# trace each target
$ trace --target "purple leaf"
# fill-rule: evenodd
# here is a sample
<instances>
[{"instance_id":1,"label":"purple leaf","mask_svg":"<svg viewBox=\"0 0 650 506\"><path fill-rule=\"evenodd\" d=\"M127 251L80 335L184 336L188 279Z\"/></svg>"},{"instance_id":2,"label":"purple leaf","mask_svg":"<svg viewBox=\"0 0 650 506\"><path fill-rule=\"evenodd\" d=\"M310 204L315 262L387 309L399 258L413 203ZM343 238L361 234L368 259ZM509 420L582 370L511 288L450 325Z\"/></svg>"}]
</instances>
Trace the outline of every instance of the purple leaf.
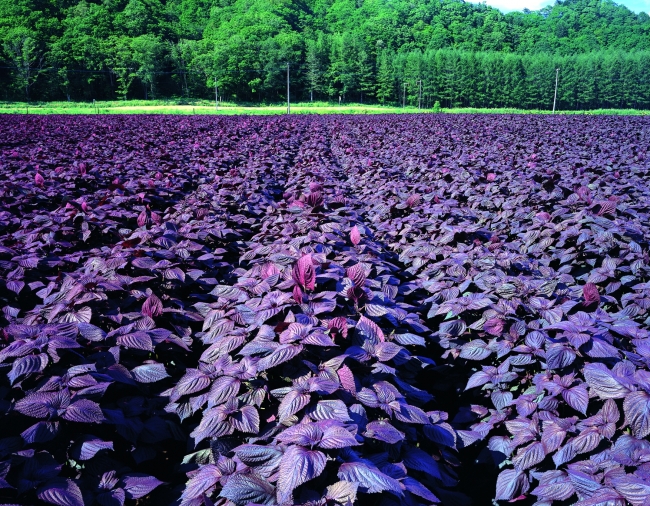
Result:
<instances>
[{"instance_id":1,"label":"purple leaf","mask_svg":"<svg viewBox=\"0 0 650 506\"><path fill-rule=\"evenodd\" d=\"M587 305L599 302L600 300L600 295L598 289L596 285L592 283L586 283L583 288L583 296Z\"/></svg>"},{"instance_id":2,"label":"purple leaf","mask_svg":"<svg viewBox=\"0 0 650 506\"><path fill-rule=\"evenodd\" d=\"M76 443L73 447L70 454L74 459L84 461L93 458L99 451L107 449L108 450L113 450L113 443L91 437L86 437L81 441Z\"/></svg>"},{"instance_id":3,"label":"purple leaf","mask_svg":"<svg viewBox=\"0 0 650 506\"><path fill-rule=\"evenodd\" d=\"M496 500L505 500L509 501L526 493L529 488L529 481L525 472L513 469L506 469L499 474L496 485Z\"/></svg>"},{"instance_id":4,"label":"purple leaf","mask_svg":"<svg viewBox=\"0 0 650 506\"><path fill-rule=\"evenodd\" d=\"M625 422L630 428L635 437L639 438L643 438L650 434L650 395L643 391L636 391L626 395L623 404L623 409L625 416Z\"/></svg>"},{"instance_id":5,"label":"purple leaf","mask_svg":"<svg viewBox=\"0 0 650 506\"><path fill-rule=\"evenodd\" d=\"M648 498L650 495L650 483L646 480L641 479L633 475L627 475L626 477L616 478L613 482L614 487L618 493L622 495L628 502L634 506L643 506L648 504Z\"/></svg>"},{"instance_id":6,"label":"purple leaf","mask_svg":"<svg viewBox=\"0 0 650 506\"><path fill-rule=\"evenodd\" d=\"M577 454L577 453L571 442L569 442L563 446L554 454L552 458L557 468L558 467L567 462L571 461Z\"/></svg>"},{"instance_id":7,"label":"purple leaf","mask_svg":"<svg viewBox=\"0 0 650 506\"><path fill-rule=\"evenodd\" d=\"M623 398L628 394L629 389L618 381L610 370L604 364L596 363L584 365L584 374L585 380L589 386L593 394L597 395L600 399L616 399Z\"/></svg>"},{"instance_id":8,"label":"purple leaf","mask_svg":"<svg viewBox=\"0 0 650 506\"><path fill-rule=\"evenodd\" d=\"M149 223L150 221L148 217L148 215L147 210L144 210L138 215L137 222L138 227L143 227Z\"/></svg>"},{"instance_id":9,"label":"purple leaf","mask_svg":"<svg viewBox=\"0 0 650 506\"><path fill-rule=\"evenodd\" d=\"M259 431L259 415L256 408L252 406L243 406L239 411L231 415L230 422L236 430L243 432L257 434Z\"/></svg>"},{"instance_id":10,"label":"purple leaf","mask_svg":"<svg viewBox=\"0 0 650 506\"><path fill-rule=\"evenodd\" d=\"M402 484L404 485L406 490L415 495L422 498L431 503L440 503L441 501L429 490L423 485L412 477L407 477L402 480Z\"/></svg>"},{"instance_id":11,"label":"purple leaf","mask_svg":"<svg viewBox=\"0 0 650 506\"><path fill-rule=\"evenodd\" d=\"M586 389L583 385L579 385L562 391L562 395L565 401L574 409L584 414L586 414L588 406L588 394Z\"/></svg>"},{"instance_id":12,"label":"purple leaf","mask_svg":"<svg viewBox=\"0 0 650 506\"><path fill-rule=\"evenodd\" d=\"M295 445L289 447L285 452L280 462L279 471L279 476L277 484L277 494L278 502L282 503L290 501L294 490L300 485L319 476L323 471L327 460L325 454L319 451L312 450L308 450L300 446Z\"/></svg>"},{"instance_id":13,"label":"purple leaf","mask_svg":"<svg viewBox=\"0 0 650 506\"><path fill-rule=\"evenodd\" d=\"M182 494L181 499L185 501L200 498L205 494L209 494L222 477L222 473L216 465L210 464L205 464L200 467L197 473L192 476L188 481Z\"/></svg>"},{"instance_id":14,"label":"purple leaf","mask_svg":"<svg viewBox=\"0 0 650 506\"><path fill-rule=\"evenodd\" d=\"M300 286L296 284L293 288L293 297L294 301L298 304L302 304L303 302L303 292Z\"/></svg>"},{"instance_id":15,"label":"purple leaf","mask_svg":"<svg viewBox=\"0 0 650 506\"><path fill-rule=\"evenodd\" d=\"M487 320L483 325L483 329L488 333L495 336L499 336L503 332L504 326L504 320L497 318L493 318Z\"/></svg>"},{"instance_id":16,"label":"purple leaf","mask_svg":"<svg viewBox=\"0 0 650 506\"><path fill-rule=\"evenodd\" d=\"M322 438L319 444L321 448L329 449L344 448L355 446L360 444L352 434L342 426L331 424L324 429Z\"/></svg>"},{"instance_id":17,"label":"purple leaf","mask_svg":"<svg viewBox=\"0 0 650 506\"><path fill-rule=\"evenodd\" d=\"M100 407L97 403L86 399L80 399L71 404L66 410L62 417L67 420L82 423L99 423L104 420L104 416Z\"/></svg>"},{"instance_id":18,"label":"purple leaf","mask_svg":"<svg viewBox=\"0 0 650 506\"><path fill-rule=\"evenodd\" d=\"M316 277L312 257L311 255L305 255L300 258L294 267L292 273L293 278L295 283L306 290L314 290Z\"/></svg>"},{"instance_id":19,"label":"purple leaf","mask_svg":"<svg viewBox=\"0 0 650 506\"><path fill-rule=\"evenodd\" d=\"M140 383L153 383L169 377L163 364L157 363L152 364L147 364L135 367L131 372L135 380Z\"/></svg>"},{"instance_id":20,"label":"purple leaf","mask_svg":"<svg viewBox=\"0 0 650 506\"><path fill-rule=\"evenodd\" d=\"M456 434L452 427L446 423L440 423L442 424L430 425L425 425L423 428L425 435L431 440L437 443L437 444L453 448L456 448Z\"/></svg>"},{"instance_id":21,"label":"purple leaf","mask_svg":"<svg viewBox=\"0 0 650 506\"><path fill-rule=\"evenodd\" d=\"M156 295L152 294L147 299L144 303L141 311L143 315L153 318L162 315L163 311L163 306L162 302Z\"/></svg>"},{"instance_id":22,"label":"purple leaf","mask_svg":"<svg viewBox=\"0 0 650 506\"><path fill-rule=\"evenodd\" d=\"M530 492L531 494L537 496L539 500L552 501L556 500L559 501L563 501L569 499L575 492L573 485L562 473L563 479L542 484L542 483L536 488Z\"/></svg>"},{"instance_id":23,"label":"purple leaf","mask_svg":"<svg viewBox=\"0 0 650 506\"><path fill-rule=\"evenodd\" d=\"M441 323L439 327L439 333L444 336L451 336L455 337L459 336L463 334L467 328L465 321L458 319L460 320L452 320L446 321Z\"/></svg>"},{"instance_id":24,"label":"purple leaf","mask_svg":"<svg viewBox=\"0 0 650 506\"><path fill-rule=\"evenodd\" d=\"M614 490L610 488L603 487L596 492L591 496L584 499L578 502L576 502L574 506L626 506L626 502L624 498Z\"/></svg>"},{"instance_id":25,"label":"purple leaf","mask_svg":"<svg viewBox=\"0 0 650 506\"><path fill-rule=\"evenodd\" d=\"M365 270L362 264L358 263L353 266L346 269L346 273L347 277L353 281L354 285L358 287L362 287L366 281L366 277Z\"/></svg>"},{"instance_id":26,"label":"purple leaf","mask_svg":"<svg viewBox=\"0 0 650 506\"><path fill-rule=\"evenodd\" d=\"M15 404L15 409L24 415L36 418L47 418L56 416L68 407L70 402L70 394L66 390L58 392L38 392L30 394Z\"/></svg>"},{"instance_id":27,"label":"purple leaf","mask_svg":"<svg viewBox=\"0 0 650 506\"><path fill-rule=\"evenodd\" d=\"M223 410L218 407L203 412L203 416L199 424L189 435L194 439L196 445L204 439L211 437L216 438L229 435L234 432L234 426L227 420Z\"/></svg>"},{"instance_id":28,"label":"purple leaf","mask_svg":"<svg viewBox=\"0 0 650 506\"><path fill-rule=\"evenodd\" d=\"M348 327L346 318L342 317L335 317L329 321L327 325L328 329L332 330L340 335L344 338L347 338L348 334Z\"/></svg>"},{"instance_id":29,"label":"purple leaf","mask_svg":"<svg viewBox=\"0 0 650 506\"><path fill-rule=\"evenodd\" d=\"M250 504L272 505L277 503L275 501L274 487L267 481L253 474L243 475L245 474L238 474L229 478L220 492L219 496L227 499L238 506L244 506Z\"/></svg>"},{"instance_id":30,"label":"purple leaf","mask_svg":"<svg viewBox=\"0 0 650 506\"><path fill-rule=\"evenodd\" d=\"M134 385L137 384L133 381L131 372L125 367L120 364L114 364L107 368L105 372L107 376L118 382L130 385Z\"/></svg>"},{"instance_id":31,"label":"purple leaf","mask_svg":"<svg viewBox=\"0 0 650 506\"><path fill-rule=\"evenodd\" d=\"M234 449L235 454L247 466L255 468L257 473L266 474L270 474L278 467L283 453L280 449L270 446L265 446L249 444L245 444Z\"/></svg>"},{"instance_id":32,"label":"purple leaf","mask_svg":"<svg viewBox=\"0 0 650 506\"><path fill-rule=\"evenodd\" d=\"M386 421L374 421L367 424L364 436L383 441L390 444L394 444L404 440L405 434L394 428L391 424Z\"/></svg>"},{"instance_id":33,"label":"purple leaf","mask_svg":"<svg viewBox=\"0 0 650 506\"><path fill-rule=\"evenodd\" d=\"M479 339L470 341L469 343L463 345L460 353L460 357L470 360L483 360L489 356L492 352L488 348L486 343Z\"/></svg>"},{"instance_id":34,"label":"purple leaf","mask_svg":"<svg viewBox=\"0 0 650 506\"><path fill-rule=\"evenodd\" d=\"M309 393L303 393L296 390L290 390L282 400L278 408L278 419L282 422L295 414L302 409L309 403L311 398Z\"/></svg>"},{"instance_id":35,"label":"purple leaf","mask_svg":"<svg viewBox=\"0 0 650 506\"><path fill-rule=\"evenodd\" d=\"M334 399L336 400L324 400L320 401L314 406L308 408L307 413L312 420L335 420L343 422L350 421L347 407L343 401Z\"/></svg>"},{"instance_id":36,"label":"purple leaf","mask_svg":"<svg viewBox=\"0 0 650 506\"><path fill-rule=\"evenodd\" d=\"M278 441L280 441L286 444L295 444L312 447L318 444L321 440L323 436L323 431L320 424L314 423L301 423L286 429L277 436Z\"/></svg>"},{"instance_id":37,"label":"purple leaf","mask_svg":"<svg viewBox=\"0 0 650 506\"><path fill-rule=\"evenodd\" d=\"M355 380L354 375L350 369L346 365L342 365L337 372L338 377L341 384L344 389L354 394L357 392Z\"/></svg>"},{"instance_id":38,"label":"purple leaf","mask_svg":"<svg viewBox=\"0 0 650 506\"><path fill-rule=\"evenodd\" d=\"M350 240L353 245L356 246L360 243L361 237L358 227L355 224L350 231Z\"/></svg>"},{"instance_id":39,"label":"purple leaf","mask_svg":"<svg viewBox=\"0 0 650 506\"><path fill-rule=\"evenodd\" d=\"M549 369L560 369L568 366L572 364L576 357L576 353L563 344L559 343L557 344L553 344L549 346L546 353L547 363Z\"/></svg>"},{"instance_id":40,"label":"purple leaf","mask_svg":"<svg viewBox=\"0 0 650 506\"><path fill-rule=\"evenodd\" d=\"M216 379L213 383L209 393L208 394L208 407L217 406L224 403L229 399L237 396L239 392L241 383L239 379L227 376L223 376Z\"/></svg>"},{"instance_id":41,"label":"purple leaf","mask_svg":"<svg viewBox=\"0 0 650 506\"><path fill-rule=\"evenodd\" d=\"M44 370L48 363L49 359L47 355L43 353L36 355L32 355L17 359L14 363L11 370L7 375L12 385L19 377L37 372L40 372Z\"/></svg>"},{"instance_id":42,"label":"purple leaf","mask_svg":"<svg viewBox=\"0 0 650 506\"><path fill-rule=\"evenodd\" d=\"M277 347L272 353L267 356L262 358L257 364L257 370L261 372L276 366L282 363L290 360L302 352L303 346L298 344L298 345L287 344Z\"/></svg>"},{"instance_id":43,"label":"purple leaf","mask_svg":"<svg viewBox=\"0 0 650 506\"><path fill-rule=\"evenodd\" d=\"M102 341L106 338L106 333L100 328L88 323L80 322L78 324L79 331L82 337L88 340L97 342Z\"/></svg>"},{"instance_id":44,"label":"purple leaf","mask_svg":"<svg viewBox=\"0 0 650 506\"><path fill-rule=\"evenodd\" d=\"M545 457L545 452L543 444L540 442L534 442L529 445L519 450L516 456L512 458L512 462L516 469L523 471L543 461Z\"/></svg>"},{"instance_id":45,"label":"purple leaf","mask_svg":"<svg viewBox=\"0 0 650 506\"><path fill-rule=\"evenodd\" d=\"M603 405L601 412L604 421L610 423L616 423L620 418L620 412L617 405L615 401L611 399L607 399Z\"/></svg>"},{"instance_id":46,"label":"purple leaf","mask_svg":"<svg viewBox=\"0 0 650 506\"><path fill-rule=\"evenodd\" d=\"M469 379L465 389L466 390L480 386L481 386L491 381L491 376L483 371L478 371L472 375Z\"/></svg>"},{"instance_id":47,"label":"purple leaf","mask_svg":"<svg viewBox=\"0 0 650 506\"><path fill-rule=\"evenodd\" d=\"M593 451L598 445L603 438L596 427L589 427L578 434L577 436L570 440L571 447L579 454L582 453L587 453Z\"/></svg>"},{"instance_id":48,"label":"purple leaf","mask_svg":"<svg viewBox=\"0 0 650 506\"><path fill-rule=\"evenodd\" d=\"M403 495L401 487L399 482L383 473L369 462L350 462L341 464L338 471L338 479L358 484L362 492L373 493L377 493L385 491L391 491L400 496Z\"/></svg>"},{"instance_id":49,"label":"purple leaf","mask_svg":"<svg viewBox=\"0 0 650 506\"><path fill-rule=\"evenodd\" d=\"M39 443L44 443L50 441L55 438L58 433L59 427L59 422L38 422L21 433L21 436L26 444Z\"/></svg>"},{"instance_id":50,"label":"purple leaf","mask_svg":"<svg viewBox=\"0 0 650 506\"><path fill-rule=\"evenodd\" d=\"M116 343L127 348L136 349L146 351L154 351L154 346L151 337L148 333L139 331L140 332L136 332L124 335L118 336Z\"/></svg>"},{"instance_id":51,"label":"purple leaf","mask_svg":"<svg viewBox=\"0 0 650 506\"><path fill-rule=\"evenodd\" d=\"M407 423L420 424L429 424L429 419L422 409L405 403L400 403L398 409L395 409L393 413L396 419L403 422Z\"/></svg>"},{"instance_id":52,"label":"purple leaf","mask_svg":"<svg viewBox=\"0 0 650 506\"><path fill-rule=\"evenodd\" d=\"M156 488L164 483L154 477L149 475L137 473L133 473L122 476L123 488L128 499L138 499L147 495Z\"/></svg>"},{"instance_id":53,"label":"purple leaf","mask_svg":"<svg viewBox=\"0 0 650 506\"><path fill-rule=\"evenodd\" d=\"M378 344L375 348L375 355L380 362L385 362L391 360L404 348L392 342L383 342Z\"/></svg>"},{"instance_id":54,"label":"purple leaf","mask_svg":"<svg viewBox=\"0 0 650 506\"><path fill-rule=\"evenodd\" d=\"M402 334L396 334L392 337L400 344L405 345L426 346L426 343L425 339L415 334L409 333Z\"/></svg>"},{"instance_id":55,"label":"purple leaf","mask_svg":"<svg viewBox=\"0 0 650 506\"><path fill-rule=\"evenodd\" d=\"M409 196L406 200L406 205L409 207L413 207L419 204L422 200L421 195L417 194L414 194Z\"/></svg>"},{"instance_id":56,"label":"purple leaf","mask_svg":"<svg viewBox=\"0 0 650 506\"><path fill-rule=\"evenodd\" d=\"M326 488L325 497L328 501L332 501L344 505L356 503L358 484L346 481L340 481L331 485Z\"/></svg>"},{"instance_id":57,"label":"purple leaf","mask_svg":"<svg viewBox=\"0 0 650 506\"><path fill-rule=\"evenodd\" d=\"M22 281L13 280L11 281L7 281L6 284L6 288L11 291L12 291L17 294L19 294L22 290L26 284Z\"/></svg>"},{"instance_id":58,"label":"purple leaf","mask_svg":"<svg viewBox=\"0 0 650 506\"><path fill-rule=\"evenodd\" d=\"M513 394L510 392L498 391L494 391L491 395L491 399L493 403L497 410L501 411L512 404L513 400Z\"/></svg>"},{"instance_id":59,"label":"purple leaf","mask_svg":"<svg viewBox=\"0 0 650 506\"><path fill-rule=\"evenodd\" d=\"M424 472L438 479L442 479L438 462L433 459L428 453L418 448L410 448L405 452L404 459L404 464L408 468Z\"/></svg>"},{"instance_id":60,"label":"purple leaf","mask_svg":"<svg viewBox=\"0 0 650 506\"><path fill-rule=\"evenodd\" d=\"M582 498L591 496L596 492L602 488L600 481L597 477L592 476L580 471L572 469L568 469L567 474L579 498Z\"/></svg>"},{"instance_id":61,"label":"purple leaf","mask_svg":"<svg viewBox=\"0 0 650 506\"><path fill-rule=\"evenodd\" d=\"M199 392L207 388L211 382L210 377L196 369L188 369L183 377L178 382L171 392L170 398L171 402L175 402L184 395L188 395Z\"/></svg>"},{"instance_id":62,"label":"purple leaf","mask_svg":"<svg viewBox=\"0 0 650 506\"><path fill-rule=\"evenodd\" d=\"M309 392L314 392L323 395L329 394L333 393L339 389L339 383L330 379L320 376L309 378L308 382L309 388Z\"/></svg>"},{"instance_id":63,"label":"purple leaf","mask_svg":"<svg viewBox=\"0 0 650 506\"><path fill-rule=\"evenodd\" d=\"M36 494L39 499L45 502L59 506L84 506L84 501L79 487L71 480L58 478L49 481L46 485L38 489Z\"/></svg>"},{"instance_id":64,"label":"purple leaf","mask_svg":"<svg viewBox=\"0 0 650 506\"><path fill-rule=\"evenodd\" d=\"M361 316L359 320L356 325L356 329L363 339L368 339L374 343L381 342L385 341L385 337L383 332L378 325L364 316Z\"/></svg>"}]
</instances>

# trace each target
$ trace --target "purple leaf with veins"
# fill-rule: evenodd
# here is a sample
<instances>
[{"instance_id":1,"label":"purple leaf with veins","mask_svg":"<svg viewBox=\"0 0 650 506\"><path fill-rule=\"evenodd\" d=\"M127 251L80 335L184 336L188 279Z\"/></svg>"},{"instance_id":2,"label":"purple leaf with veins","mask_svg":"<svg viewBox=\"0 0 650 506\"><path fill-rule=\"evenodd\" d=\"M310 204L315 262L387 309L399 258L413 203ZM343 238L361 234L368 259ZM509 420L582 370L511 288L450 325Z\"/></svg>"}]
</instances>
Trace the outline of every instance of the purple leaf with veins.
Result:
<instances>
[{"instance_id":1,"label":"purple leaf with veins","mask_svg":"<svg viewBox=\"0 0 650 506\"><path fill-rule=\"evenodd\" d=\"M58 506L84 506L84 500L81 491L76 483L69 479L58 479L51 480L45 485L39 488L36 492L37 497L44 502Z\"/></svg>"},{"instance_id":2,"label":"purple leaf with veins","mask_svg":"<svg viewBox=\"0 0 650 506\"><path fill-rule=\"evenodd\" d=\"M279 469L279 476L277 484L277 498L280 503L290 501L294 490L300 485L319 476L324 470L326 462L326 457L324 453L316 450L309 450L297 445L293 445L288 448L281 459Z\"/></svg>"},{"instance_id":3,"label":"purple leaf with veins","mask_svg":"<svg viewBox=\"0 0 650 506\"><path fill-rule=\"evenodd\" d=\"M127 499L139 499L149 494L154 489L163 484L164 483L152 476L139 473L133 473L122 476L121 480Z\"/></svg>"},{"instance_id":4,"label":"purple leaf with veins","mask_svg":"<svg viewBox=\"0 0 650 506\"><path fill-rule=\"evenodd\" d=\"M350 231L350 240L353 245L356 246L360 243L361 239L360 233L358 228L355 224Z\"/></svg>"},{"instance_id":5,"label":"purple leaf with veins","mask_svg":"<svg viewBox=\"0 0 650 506\"><path fill-rule=\"evenodd\" d=\"M311 255L304 255L297 262L293 269L292 274L294 282L306 290L314 290L315 286L315 269Z\"/></svg>"},{"instance_id":6,"label":"purple leaf with veins","mask_svg":"<svg viewBox=\"0 0 650 506\"><path fill-rule=\"evenodd\" d=\"M152 294L147 298L142 307L142 314L149 317L153 318L161 315L163 311L163 307L162 303L158 297Z\"/></svg>"}]
</instances>

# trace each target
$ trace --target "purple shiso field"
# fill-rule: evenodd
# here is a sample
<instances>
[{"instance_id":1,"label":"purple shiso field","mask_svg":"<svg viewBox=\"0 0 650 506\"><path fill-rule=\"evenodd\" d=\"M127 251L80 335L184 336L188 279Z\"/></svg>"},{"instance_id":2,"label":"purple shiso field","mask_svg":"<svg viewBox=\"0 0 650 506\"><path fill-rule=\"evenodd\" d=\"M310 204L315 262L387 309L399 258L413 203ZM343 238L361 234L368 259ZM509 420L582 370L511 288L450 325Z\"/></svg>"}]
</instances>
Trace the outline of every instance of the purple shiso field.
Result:
<instances>
[{"instance_id":1,"label":"purple shiso field","mask_svg":"<svg viewBox=\"0 0 650 506\"><path fill-rule=\"evenodd\" d=\"M364 117L21 117L3 116L0 131L0 502L5 504L76 506L167 505L503 505L650 506L650 118L413 115Z\"/></svg>"}]
</instances>

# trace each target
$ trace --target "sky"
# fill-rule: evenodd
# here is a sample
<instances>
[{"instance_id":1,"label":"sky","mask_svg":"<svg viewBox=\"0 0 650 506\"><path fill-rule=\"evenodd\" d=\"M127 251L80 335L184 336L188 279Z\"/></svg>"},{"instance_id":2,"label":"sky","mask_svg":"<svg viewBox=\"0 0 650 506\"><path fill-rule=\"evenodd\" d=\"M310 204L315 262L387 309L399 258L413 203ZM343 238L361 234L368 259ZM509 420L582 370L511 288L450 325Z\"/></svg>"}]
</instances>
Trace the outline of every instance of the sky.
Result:
<instances>
[{"instance_id":1,"label":"sky","mask_svg":"<svg viewBox=\"0 0 650 506\"><path fill-rule=\"evenodd\" d=\"M486 0L486 3L491 6L495 7L505 12L520 10L527 8L530 10L538 10L547 5L553 4L555 1L543 0ZM642 11L650 13L650 0L614 0L619 4L624 5L632 11L637 13Z\"/></svg>"}]
</instances>

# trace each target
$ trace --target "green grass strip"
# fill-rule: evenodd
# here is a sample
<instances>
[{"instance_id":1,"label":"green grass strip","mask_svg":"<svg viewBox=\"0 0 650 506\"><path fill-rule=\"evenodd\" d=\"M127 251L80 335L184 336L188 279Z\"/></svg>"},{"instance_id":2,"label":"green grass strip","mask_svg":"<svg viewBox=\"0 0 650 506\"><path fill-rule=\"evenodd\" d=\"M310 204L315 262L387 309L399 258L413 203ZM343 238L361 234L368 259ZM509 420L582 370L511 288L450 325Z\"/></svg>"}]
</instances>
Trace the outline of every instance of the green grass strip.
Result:
<instances>
[{"instance_id":1,"label":"green grass strip","mask_svg":"<svg viewBox=\"0 0 650 506\"><path fill-rule=\"evenodd\" d=\"M130 101L100 101L95 104L76 102L39 102L30 104L17 102L0 102L0 113L13 114L164 114L189 115L274 115L286 113L286 105L243 106L232 103L222 103L216 109L213 101L197 100L187 102L167 100L132 100ZM333 105L326 102L291 104L291 114L371 114L432 113L432 109L422 109L412 106L403 107L357 104ZM553 114L547 110L529 110L510 108L443 108L438 112L460 114ZM557 111L556 114L619 115L650 115L650 111L629 109L599 109L587 111Z\"/></svg>"}]
</instances>

